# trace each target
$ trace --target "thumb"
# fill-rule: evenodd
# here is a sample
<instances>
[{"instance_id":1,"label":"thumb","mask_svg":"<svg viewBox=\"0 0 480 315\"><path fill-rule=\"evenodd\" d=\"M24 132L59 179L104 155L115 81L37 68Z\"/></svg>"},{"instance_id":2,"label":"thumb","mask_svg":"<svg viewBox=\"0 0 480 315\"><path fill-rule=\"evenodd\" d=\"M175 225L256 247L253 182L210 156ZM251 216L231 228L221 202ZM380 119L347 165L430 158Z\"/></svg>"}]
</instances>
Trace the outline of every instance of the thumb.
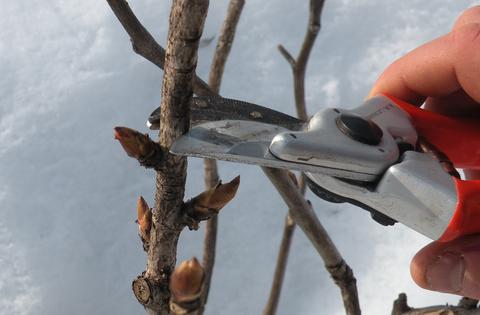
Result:
<instances>
[{"instance_id":1,"label":"thumb","mask_svg":"<svg viewBox=\"0 0 480 315\"><path fill-rule=\"evenodd\" d=\"M411 273L412 277L417 284L422 287L430 290L456 294L476 299L480 299L480 235L474 235L460 238L450 242L440 242L436 241L431 243L418 252L413 259L411 265Z\"/></svg>"}]
</instances>

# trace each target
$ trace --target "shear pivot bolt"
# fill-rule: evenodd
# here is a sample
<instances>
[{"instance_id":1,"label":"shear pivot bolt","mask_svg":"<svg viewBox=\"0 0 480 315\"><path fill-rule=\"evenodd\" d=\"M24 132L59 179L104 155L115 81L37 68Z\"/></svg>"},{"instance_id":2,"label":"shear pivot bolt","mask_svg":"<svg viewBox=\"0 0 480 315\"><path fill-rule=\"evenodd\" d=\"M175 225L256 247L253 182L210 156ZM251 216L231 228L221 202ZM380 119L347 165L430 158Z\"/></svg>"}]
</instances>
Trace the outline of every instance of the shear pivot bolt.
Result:
<instances>
[{"instance_id":1,"label":"shear pivot bolt","mask_svg":"<svg viewBox=\"0 0 480 315\"><path fill-rule=\"evenodd\" d=\"M378 145L382 139L383 133L379 126L372 121L365 119L361 116L350 114L341 114L336 121L338 127L340 131L351 138L359 142L370 145Z\"/></svg>"}]
</instances>

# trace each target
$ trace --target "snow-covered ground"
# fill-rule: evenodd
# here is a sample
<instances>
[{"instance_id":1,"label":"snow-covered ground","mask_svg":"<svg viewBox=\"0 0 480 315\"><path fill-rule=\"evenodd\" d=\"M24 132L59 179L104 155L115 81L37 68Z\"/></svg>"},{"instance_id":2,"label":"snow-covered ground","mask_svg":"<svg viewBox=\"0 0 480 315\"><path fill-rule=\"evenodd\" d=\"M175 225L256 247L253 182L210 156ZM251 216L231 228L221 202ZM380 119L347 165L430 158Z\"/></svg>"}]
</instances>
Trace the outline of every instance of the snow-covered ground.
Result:
<instances>
[{"instance_id":1,"label":"snow-covered ground","mask_svg":"<svg viewBox=\"0 0 480 315\"><path fill-rule=\"evenodd\" d=\"M1 0L0 33L0 314L20 315L91 314L144 314L130 290L131 280L144 269L145 261L134 222L136 198L141 195L153 203L154 174L137 166L136 162L126 156L113 138L112 127L122 124L143 131L146 117L160 101L161 71L132 52L128 38L105 2L96 0L68 1ZM377 76L390 62L421 43L447 32L458 13L479 1L455 0L414 0L392 1L370 0L327 0L321 31L310 61L307 76L307 98L310 114L326 106L353 107L365 97ZM217 261L207 314L260 314L267 298L286 208L260 170L251 166L221 163L221 175L226 181L240 173L242 181L237 198L221 213ZM427 239L401 226L386 228L374 223L364 211L351 206L328 204L309 194L317 213L355 273L364 314L388 314L398 293L406 291L413 306L456 301L457 297L420 290L409 277L409 262L413 254L427 243ZM307 17L308 1L271 0L249 0L246 4L223 80L222 95L267 105L288 113L294 114L290 68L275 48L280 43L296 54L303 38ZM321 260L301 231L296 230L279 314L343 314L339 292L326 273ZM131 5L143 23L161 43L165 42L170 1L130 0ZM179 260L200 255L203 232L183 232L179 246ZM229 1L214 0L211 6L204 34L208 37L217 35ZM187 195L192 196L202 190L202 162L190 159ZM214 43L200 51L198 74L206 79L214 47Z\"/></svg>"}]
</instances>

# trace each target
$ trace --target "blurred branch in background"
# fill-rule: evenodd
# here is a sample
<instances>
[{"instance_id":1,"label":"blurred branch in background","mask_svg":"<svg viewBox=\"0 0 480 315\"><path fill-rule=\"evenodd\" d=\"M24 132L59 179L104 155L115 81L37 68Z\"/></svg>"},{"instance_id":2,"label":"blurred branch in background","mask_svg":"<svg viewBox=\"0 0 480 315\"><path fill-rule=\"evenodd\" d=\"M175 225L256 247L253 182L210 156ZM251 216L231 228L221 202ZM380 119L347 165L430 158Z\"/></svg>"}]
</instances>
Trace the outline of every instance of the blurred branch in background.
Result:
<instances>
[{"instance_id":1,"label":"blurred branch in background","mask_svg":"<svg viewBox=\"0 0 480 315\"><path fill-rule=\"evenodd\" d=\"M340 289L345 309L347 314L361 314L359 304L355 278L351 269L343 259L338 250L323 226L318 219L309 202L304 197L285 171L279 169L263 168L264 172L274 185L287 205L290 210L290 213L295 223L299 225L322 258L326 267L334 281Z\"/></svg>"},{"instance_id":2,"label":"blurred branch in background","mask_svg":"<svg viewBox=\"0 0 480 315\"><path fill-rule=\"evenodd\" d=\"M243 0L230 0L225 20L222 27L215 51L210 71L209 80L209 85L215 94L219 94L223 74L225 65L234 40L235 33L245 1ZM202 315L204 312L210 290L211 282L215 260L218 223L218 216L214 214L206 223L203 256L203 264L205 271L205 278L204 289L202 293L201 305L197 314ZM218 169L216 161L211 159L205 159L204 164L204 169L205 185L207 189L214 187L218 183L219 179Z\"/></svg>"},{"instance_id":3,"label":"blurred branch in background","mask_svg":"<svg viewBox=\"0 0 480 315\"><path fill-rule=\"evenodd\" d=\"M305 37L300 52L296 59L281 45L278 46L279 50L292 68L295 101L297 116L301 119L307 121L308 117L305 98L305 77L306 69L310 54L321 27L321 16L325 0L311 0L309 8L309 20ZM315 218L318 222L316 237L321 239L320 244L323 248L323 251L329 255L321 254L327 268L335 282L341 289L344 306L347 314L361 314L355 278L351 269L341 257L338 251L319 221ZM264 311L264 315L274 315L278 304L289 252L291 240L295 225L290 216L296 216L291 212L297 210L291 208L290 204L290 213L286 218L273 281L269 299ZM299 191L304 196L306 187L303 174L301 174L299 180ZM270 179L273 178L274 172L268 172ZM313 223L316 220L311 219Z\"/></svg>"},{"instance_id":4,"label":"blurred branch in background","mask_svg":"<svg viewBox=\"0 0 480 315\"><path fill-rule=\"evenodd\" d=\"M398 299L394 301L393 307L391 315L480 315L480 309L477 308L478 300L463 297L459 302L457 306L447 305L442 305L432 306L421 308L413 308L407 305L407 297L405 293L401 293L398 298Z\"/></svg>"}]
</instances>

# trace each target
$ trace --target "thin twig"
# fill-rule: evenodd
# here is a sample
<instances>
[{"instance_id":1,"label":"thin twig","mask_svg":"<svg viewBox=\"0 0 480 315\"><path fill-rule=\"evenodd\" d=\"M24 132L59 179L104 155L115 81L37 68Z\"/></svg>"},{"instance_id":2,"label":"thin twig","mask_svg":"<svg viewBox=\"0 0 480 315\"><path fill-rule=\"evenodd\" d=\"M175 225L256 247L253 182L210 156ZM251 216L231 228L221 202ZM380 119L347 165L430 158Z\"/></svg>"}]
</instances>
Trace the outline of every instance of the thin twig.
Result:
<instances>
[{"instance_id":1,"label":"thin twig","mask_svg":"<svg viewBox=\"0 0 480 315\"><path fill-rule=\"evenodd\" d=\"M391 315L480 315L480 309L476 307L476 303L472 304L474 300L469 299L469 301L462 299L458 306L444 305L440 305L432 306L421 308L413 308L407 305L407 297L405 293L401 293L398 298L394 303Z\"/></svg>"},{"instance_id":2,"label":"thin twig","mask_svg":"<svg viewBox=\"0 0 480 315\"><path fill-rule=\"evenodd\" d=\"M356 285L356 281L350 268L343 259L335 245L313 211L310 204L306 201L299 190L291 180L286 172L280 169L262 168L266 175L274 185L286 203L296 224L298 224L312 243L322 258L327 269L335 282L340 288L345 309L347 315L354 315L361 314L358 299L358 295Z\"/></svg>"},{"instance_id":3,"label":"thin twig","mask_svg":"<svg viewBox=\"0 0 480 315\"><path fill-rule=\"evenodd\" d=\"M297 108L298 116L300 119L307 120L308 116L307 115L305 103L305 90L304 85L306 68L310 54L321 26L321 12L322 12L325 0L310 0L310 10L309 21L306 34L299 54L294 61L292 56L283 46L279 45L278 48L287 61L291 65L294 77L294 83L295 101Z\"/></svg>"},{"instance_id":4,"label":"thin twig","mask_svg":"<svg viewBox=\"0 0 480 315\"><path fill-rule=\"evenodd\" d=\"M106 0L117 18L130 37L132 47L134 52L148 60L162 69L164 69L165 52L164 48L157 43L153 37L140 22L131 9L127 1L123 0ZM208 86L206 82L199 77L195 77L194 88L196 95L215 95Z\"/></svg>"},{"instance_id":5,"label":"thin twig","mask_svg":"<svg viewBox=\"0 0 480 315\"><path fill-rule=\"evenodd\" d=\"M212 63L209 76L209 85L212 91L217 94L219 93L225 65L234 40L235 33L245 1L246 0L231 0L228 7L227 14L220 33ZM202 315L204 312L210 289L216 253L216 244L218 225L218 216L216 215L207 221L205 233L203 259L203 264L205 272L205 280L201 300L201 305L196 315ZM207 189L213 187L218 183L219 179L218 169L216 160L207 159L204 161L205 183Z\"/></svg>"},{"instance_id":6,"label":"thin twig","mask_svg":"<svg viewBox=\"0 0 480 315\"><path fill-rule=\"evenodd\" d=\"M324 1L313 0L310 2L309 19L306 34L302 47L297 60L293 57L283 45L277 45L280 52L290 65L293 73L295 102L297 115L300 119L307 120L308 118L306 107L304 84L306 68L311 49L312 49L317 35L320 29L320 20ZM278 255L277 264L271 289L270 296L264 311L264 315L274 315L276 312L288 257L290 246L285 246L285 244L290 244L293 237L293 233L295 226L291 219L290 215L287 215L285 222L281 244ZM300 175L299 185L302 195L305 195L305 179L302 173Z\"/></svg>"},{"instance_id":7,"label":"thin twig","mask_svg":"<svg viewBox=\"0 0 480 315\"><path fill-rule=\"evenodd\" d=\"M296 61L295 59L288 51L284 46L280 44L277 47L279 51L282 55L285 58L292 68L293 70L295 67Z\"/></svg>"},{"instance_id":8,"label":"thin twig","mask_svg":"<svg viewBox=\"0 0 480 315\"><path fill-rule=\"evenodd\" d=\"M264 310L263 315L271 315L275 314L277 309L279 300L288 259L289 252L292 240L293 233L295 228L295 224L292 218L288 214L285 219L285 220L282 238L277 258L276 266L272 284L270 293L268 301Z\"/></svg>"},{"instance_id":9,"label":"thin twig","mask_svg":"<svg viewBox=\"0 0 480 315\"><path fill-rule=\"evenodd\" d=\"M214 57L213 59L209 76L209 86L214 92L219 93L220 89L221 80L226 62L232 46L235 34L236 28L238 24L245 1L246 0L230 0L225 20L223 24L217 44Z\"/></svg>"}]
</instances>

